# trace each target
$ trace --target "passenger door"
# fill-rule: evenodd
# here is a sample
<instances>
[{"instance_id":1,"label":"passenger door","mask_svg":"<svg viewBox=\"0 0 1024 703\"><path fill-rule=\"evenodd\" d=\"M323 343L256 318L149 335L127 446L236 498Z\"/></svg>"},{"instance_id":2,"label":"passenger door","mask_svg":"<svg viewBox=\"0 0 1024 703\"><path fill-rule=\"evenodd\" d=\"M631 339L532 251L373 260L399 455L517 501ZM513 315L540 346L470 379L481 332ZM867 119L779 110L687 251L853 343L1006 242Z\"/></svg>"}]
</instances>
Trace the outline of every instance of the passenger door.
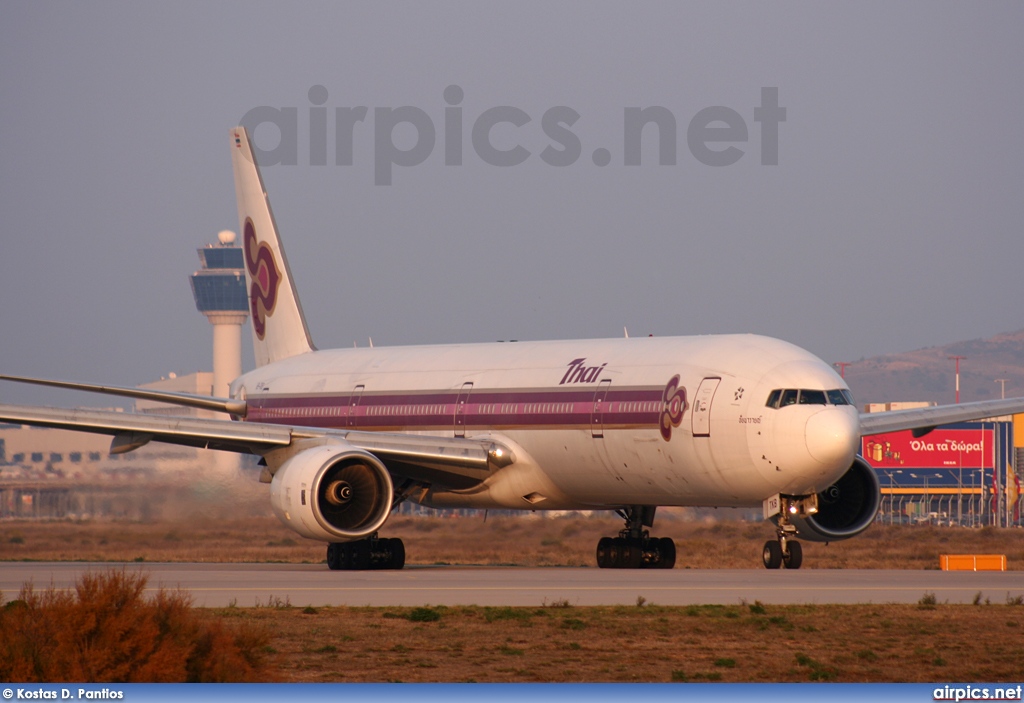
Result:
<instances>
[{"instance_id":1,"label":"passenger door","mask_svg":"<svg viewBox=\"0 0 1024 703\"><path fill-rule=\"evenodd\" d=\"M710 377L702 380L695 394L691 412L693 437L710 437L710 412L715 393L722 378Z\"/></svg>"}]
</instances>

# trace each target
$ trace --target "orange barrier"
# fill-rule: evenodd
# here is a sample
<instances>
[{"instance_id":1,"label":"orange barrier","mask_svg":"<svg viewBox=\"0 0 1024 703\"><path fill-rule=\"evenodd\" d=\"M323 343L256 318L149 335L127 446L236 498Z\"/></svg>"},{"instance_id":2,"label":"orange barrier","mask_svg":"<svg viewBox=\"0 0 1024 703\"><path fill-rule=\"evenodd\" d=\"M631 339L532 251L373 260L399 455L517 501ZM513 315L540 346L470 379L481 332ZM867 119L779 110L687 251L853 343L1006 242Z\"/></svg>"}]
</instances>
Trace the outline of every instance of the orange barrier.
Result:
<instances>
[{"instance_id":1,"label":"orange barrier","mask_svg":"<svg viewBox=\"0 0 1024 703\"><path fill-rule=\"evenodd\" d=\"M940 568L944 571L1007 571L1006 555L940 555Z\"/></svg>"}]
</instances>

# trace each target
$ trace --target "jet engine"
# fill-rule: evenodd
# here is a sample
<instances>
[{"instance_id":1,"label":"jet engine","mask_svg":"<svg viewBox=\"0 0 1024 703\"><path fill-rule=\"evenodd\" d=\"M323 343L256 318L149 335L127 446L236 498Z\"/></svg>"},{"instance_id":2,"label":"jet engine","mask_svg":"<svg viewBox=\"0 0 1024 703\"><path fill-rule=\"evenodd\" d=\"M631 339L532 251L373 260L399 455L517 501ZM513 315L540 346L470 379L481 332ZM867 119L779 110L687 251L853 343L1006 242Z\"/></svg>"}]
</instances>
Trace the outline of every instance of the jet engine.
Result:
<instances>
[{"instance_id":1,"label":"jet engine","mask_svg":"<svg viewBox=\"0 0 1024 703\"><path fill-rule=\"evenodd\" d=\"M817 495L818 510L814 514L790 517L790 522L797 527L800 537L810 541L821 542L837 541L853 537L867 529L874 520L880 505L880 486L875 470L859 455L850 468L840 479Z\"/></svg>"},{"instance_id":2,"label":"jet engine","mask_svg":"<svg viewBox=\"0 0 1024 703\"><path fill-rule=\"evenodd\" d=\"M284 461L274 474L271 483L271 503L276 516L289 528L306 537L334 543L354 540L370 536L384 524L392 508L393 486L389 473L380 460L368 452L344 443L338 442L302 450Z\"/></svg>"}]
</instances>

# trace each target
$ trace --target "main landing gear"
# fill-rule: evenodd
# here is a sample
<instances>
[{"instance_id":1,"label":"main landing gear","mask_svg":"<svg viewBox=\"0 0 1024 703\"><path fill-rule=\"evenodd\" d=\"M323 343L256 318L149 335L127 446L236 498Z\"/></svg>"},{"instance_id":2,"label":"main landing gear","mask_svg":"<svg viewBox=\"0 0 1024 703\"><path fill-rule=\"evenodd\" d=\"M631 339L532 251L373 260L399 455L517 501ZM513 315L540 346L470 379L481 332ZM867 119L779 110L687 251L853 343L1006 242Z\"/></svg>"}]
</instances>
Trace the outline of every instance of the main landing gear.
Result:
<instances>
[{"instance_id":1,"label":"main landing gear","mask_svg":"<svg viewBox=\"0 0 1024 703\"><path fill-rule=\"evenodd\" d=\"M644 527L653 527L655 506L633 506L616 512L626 521L626 525L616 538L603 537L597 544L597 561L599 568L659 568L670 569L674 567L676 556L675 542L670 538L652 538Z\"/></svg>"},{"instance_id":2,"label":"main landing gear","mask_svg":"<svg viewBox=\"0 0 1024 703\"><path fill-rule=\"evenodd\" d=\"M327 562L330 570L361 570L402 569L405 562L405 550L403 541L398 538L380 538L375 534L368 538L349 542L329 544L327 548Z\"/></svg>"}]
</instances>

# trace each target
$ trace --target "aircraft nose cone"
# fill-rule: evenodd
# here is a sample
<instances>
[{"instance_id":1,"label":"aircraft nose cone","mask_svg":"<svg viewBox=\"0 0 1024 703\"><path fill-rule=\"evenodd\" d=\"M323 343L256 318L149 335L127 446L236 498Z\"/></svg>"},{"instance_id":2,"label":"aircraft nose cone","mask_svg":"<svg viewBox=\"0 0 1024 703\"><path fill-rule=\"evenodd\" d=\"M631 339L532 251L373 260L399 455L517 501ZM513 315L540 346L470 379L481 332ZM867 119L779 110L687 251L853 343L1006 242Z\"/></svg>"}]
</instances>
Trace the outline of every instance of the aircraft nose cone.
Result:
<instances>
[{"instance_id":1,"label":"aircraft nose cone","mask_svg":"<svg viewBox=\"0 0 1024 703\"><path fill-rule=\"evenodd\" d=\"M808 452L817 461L823 464L847 467L859 451L860 431L858 418L855 412L850 412L845 408L834 407L823 410L808 418L805 429L805 439Z\"/></svg>"}]
</instances>

